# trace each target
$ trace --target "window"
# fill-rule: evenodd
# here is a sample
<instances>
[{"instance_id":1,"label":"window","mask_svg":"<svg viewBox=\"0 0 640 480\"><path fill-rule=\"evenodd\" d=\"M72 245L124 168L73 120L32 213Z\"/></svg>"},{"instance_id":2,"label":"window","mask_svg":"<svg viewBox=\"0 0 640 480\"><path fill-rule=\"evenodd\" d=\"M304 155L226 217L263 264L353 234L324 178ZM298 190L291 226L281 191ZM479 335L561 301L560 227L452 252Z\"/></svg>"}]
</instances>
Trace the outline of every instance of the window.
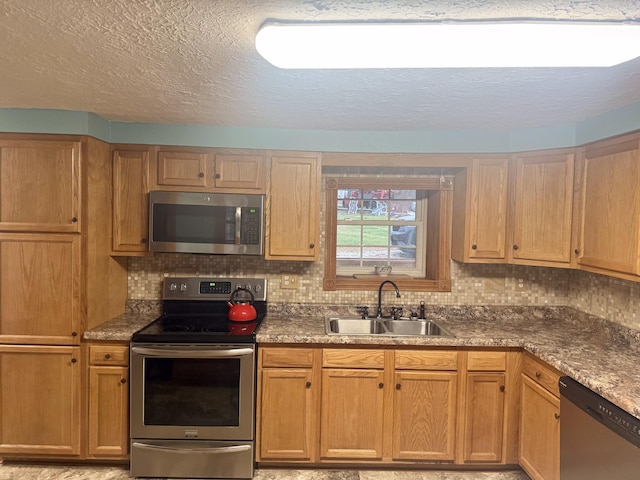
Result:
<instances>
[{"instance_id":1,"label":"window","mask_svg":"<svg viewBox=\"0 0 640 480\"><path fill-rule=\"evenodd\" d=\"M450 291L450 251L451 199L452 181L449 177L399 178L333 177L326 180L326 247L324 290L357 289L364 290L379 286L380 278L375 273L375 265L388 265L392 267L391 278L404 290Z\"/></svg>"}]
</instances>

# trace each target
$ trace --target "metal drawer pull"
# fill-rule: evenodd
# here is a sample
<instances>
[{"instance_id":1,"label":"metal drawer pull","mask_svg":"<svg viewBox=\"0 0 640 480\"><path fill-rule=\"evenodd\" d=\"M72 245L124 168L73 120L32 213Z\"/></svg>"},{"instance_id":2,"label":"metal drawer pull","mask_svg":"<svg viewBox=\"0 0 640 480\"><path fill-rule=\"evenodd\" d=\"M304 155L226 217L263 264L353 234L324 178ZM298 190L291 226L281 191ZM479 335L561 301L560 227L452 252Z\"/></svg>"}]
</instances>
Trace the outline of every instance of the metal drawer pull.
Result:
<instances>
[{"instance_id":1,"label":"metal drawer pull","mask_svg":"<svg viewBox=\"0 0 640 480\"><path fill-rule=\"evenodd\" d=\"M133 442L132 446L137 448L151 450L169 451L173 453L182 453L186 454L195 453L209 453L213 454L224 453L229 453L246 451L251 449L251 445L241 445L225 447L199 448L194 448L190 447L186 449L182 448L171 447L151 445L138 442Z\"/></svg>"}]
</instances>

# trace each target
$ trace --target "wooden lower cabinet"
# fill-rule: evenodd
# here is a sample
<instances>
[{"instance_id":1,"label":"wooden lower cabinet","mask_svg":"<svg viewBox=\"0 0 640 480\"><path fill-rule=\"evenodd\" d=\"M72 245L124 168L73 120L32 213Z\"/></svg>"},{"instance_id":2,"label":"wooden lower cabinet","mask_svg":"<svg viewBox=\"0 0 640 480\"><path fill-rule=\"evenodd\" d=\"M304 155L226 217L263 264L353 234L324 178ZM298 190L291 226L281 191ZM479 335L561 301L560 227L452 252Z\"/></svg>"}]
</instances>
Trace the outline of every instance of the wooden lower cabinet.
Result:
<instances>
[{"instance_id":1,"label":"wooden lower cabinet","mask_svg":"<svg viewBox=\"0 0 640 480\"><path fill-rule=\"evenodd\" d=\"M500 463L502 459L504 408L504 396L505 374L497 372L469 372L467 376L464 415L465 432L464 437L463 459L464 463L477 463L481 462Z\"/></svg>"},{"instance_id":2,"label":"wooden lower cabinet","mask_svg":"<svg viewBox=\"0 0 640 480\"><path fill-rule=\"evenodd\" d=\"M268 347L259 349L258 358L257 441L256 456L258 461L317 462L319 410L319 394L320 390L319 371L314 365L319 361L321 350L309 348L292 348Z\"/></svg>"},{"instance_id":3,"label":"wooden lower cabinet","mask_svg":"<svg viewBox=\"0 0 640 480\"><path fill-rule=\"evenodd\" d=\"M0 432L0 453L3 457L54 456L76 456L80 454L81 422L80 347L68 346L0 345L0 417L2 421Z\"/></svg>"},{"instance_id":4,"label":"wooden lower cabinet","mask_svg":"<svg viewBox=\"0 0 640 480\"><path fill-rule=\"evenodd\" d=\"M524 362L522 378L521 410L520 427L520 449L519 460L522 467L533 480L558 480L560 475L560 403L557 384L560 374L550 367L526 356Z\"/></svg>"},{"instance_id":5,"label":"wooden lower cabinet","mask_svg":"<svg viewBox=\"0 0 640 480\"><path fill-rule=\"evenodd\" d=\"M392 456L393 460L439 460L453 462L455 454L455 446L457 391L458 375L454 372L402 371L395 374L395 386L393 412L393 427Z\"/></svg>"},{"instance_id":6,"label":"wooden lower cabinet","mask_svg":"<svg viewBox=\"0 0 640 480\"><path fill-rule=\"evenodd\" d=\"M89 395L88 418L88 446L87 454L89 458L128 459L129 439L129 389L128 348L126 344L119 345L91 344L89 348Z\"/></svg>"},{"instance_id":7,"label":"wooden lower cabinet","mask_svg":"<svg viewBox=\"0 0 640 480\"><path fill-rule=\"evenodd\" d=\"M262 397L260 413L261 423L259 449L259 459L272 459L306 461L312 461L315 442L311 435L314 430L314 401L313 378L311 369L300 368L296 369L275 368L273 369L264 369L261 374L262 386Z\"/></svg>"},{"instance_id":8,"label":"wooden lower cabinet","mask_svg":"<svg viewBox=\"0 0 640 480\"><path fill-rule=\"evenodd\" d=\"M322 459L355 459L378 460L382 459L383 453L384 375L383 370L365 369L322 369L322 391L320 455Z\"/></svg>"},{"instance_id":9,"label":"wooden lower cabinet","mask_svg":"<svg viewBox=\"0 0 640 480\"><path fill-rule=\"evenodd\" d=\"M376 348L259 346L258 382L257 461L265 463L349 464L372 465L425 465L434 464L495 465L516 464L518 460L518 419L521 353L517 351L467 351L463 349L380 347Z\"/></svg>"}]
</instances>

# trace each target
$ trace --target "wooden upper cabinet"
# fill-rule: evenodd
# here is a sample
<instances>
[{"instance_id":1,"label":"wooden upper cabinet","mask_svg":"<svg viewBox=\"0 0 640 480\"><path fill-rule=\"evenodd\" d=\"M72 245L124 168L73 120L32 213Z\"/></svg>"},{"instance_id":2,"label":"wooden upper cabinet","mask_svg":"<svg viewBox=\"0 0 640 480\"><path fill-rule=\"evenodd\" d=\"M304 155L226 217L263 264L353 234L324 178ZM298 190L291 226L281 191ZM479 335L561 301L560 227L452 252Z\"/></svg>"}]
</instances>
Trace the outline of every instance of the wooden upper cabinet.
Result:
<instances>
[{"instance_id":1,"label":"wooden upper cabinet","mask_svg":"<svg viewBox=\"0 0 640 480\"><path fill-rule=\"evenodd\" d=\"M0 231L79 232L81 229L80 205L81 201L81 142L71 141L37 140L0 140Z\"/></svg>"},{"instance_id":2,"label":"wooden upper cabinet","mask_svg":"<svg viewBox=\"0 0 640 480\"><path fill-rule=\"evenodd\" d=\"M264 193L266 186L266 163L263 155L237 154L221 154L215 154L215 167L214 184L217 189L228 189L254 191L253 193Z\"/></svg>"},{"instance_id":3,"label":"wooden upper cabinet","mask_svg":"<svg viewBox=\"0 0 640 480\"><path fill-rule=\"evenodd\" d=\"M80 235L55 234L0 233L0 343L56 344L60 345L79 344L82 331L81 293L81 256L80 247L81 239Z\"/></svg>"},{"instance_id":4,"label":"wooden upper cabinet","mask_svg":"<svg viewBox=\"0 0 640 480\"><path fill-rule=\"evenodd\" d=\"M270 173L267 200L266 240L265 259L317 261L319 256L321 158L320 153L283 152L270 152Z\"/></svg>"},{"instance_id":5,"label":"wooden upper cabinet","mask_svg":"<svg viewBox=\"0 0 640 480\"><path fill-rule=\"evenodd\" d=\"M176 186L205 187L209 184L208 180L210 165L210 155L203 152L185 152L167 151L159 150L157 156L157 185L161 188L165 186Z\"/></svg>"},{"instance_id":6,"label":"wooden upper cabinet","mask_svg":"<svg viewBox=\"0 0 640 480\"><path fill-rule=\"evenodd\" d=\"M504 262L506 257L507 214L508 204L508 171L509 157L486 158L473 158L469 168L455 176L454 199L454 213L452 237L452 257L458 261L474 263L491 263Z\"/></svg>"},{"instance_id":7,"label":"wooden upper cabinet","mask_svg":"<svg viewBox=\"0 0 640 480\"><path fill-rule=\"evenodd\" d=\"M565 152L522 155L515 158L515 187L514 191L515 201L512 255L515 263L533 263L527 261L569 263L572 257L571 248L574 168L574 152L569 153Z\"/></svg>"},{"instance_id":8,"label":"wooden upper cabinet","mask_svg":"<svg viewBox=\"0 0 640 480\"><path fill-rule=\"evenodd\" d=\"M640 274L640 244L639 240L640 216L640 140L636 134L601 142L584 149L581 182L582 214L579 263L581 267L590 270L636 275Z\"/></svg>"},{"instance_id":9,"label":"wooden upper cabinet","mask_svg":"<svg viewBox=\"0 0 640 480\"><path fill-rule=\"evenodd\" d=\"M151 150L113 150L113 241L112 248L115 255L140 255L146 253L148 249L148 202L150 159Z\"/></svg>"},{"instance_id":10,"label":"wooden upper cabinet","mask_svg":"<svg viewBox=\"0 0 640 480\"><path fill-rule=\"evenodd\" d=\"M257 150L198 148L159 147L157 155L155 172L154 189L159 190L177 190L201 192L252 193L265 193L266 183L266 162L264 152Z\"/></svg>"}]
</instances>

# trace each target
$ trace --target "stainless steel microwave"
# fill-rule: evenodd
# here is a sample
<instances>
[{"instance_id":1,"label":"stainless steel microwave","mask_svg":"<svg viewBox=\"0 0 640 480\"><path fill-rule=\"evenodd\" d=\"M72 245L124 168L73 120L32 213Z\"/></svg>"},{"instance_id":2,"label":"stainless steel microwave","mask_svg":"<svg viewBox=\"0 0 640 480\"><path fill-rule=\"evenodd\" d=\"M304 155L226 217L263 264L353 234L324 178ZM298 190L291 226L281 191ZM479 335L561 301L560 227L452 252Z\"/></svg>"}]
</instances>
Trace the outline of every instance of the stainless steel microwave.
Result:
<instances>
[{"instance_id":1,"label":"stainless steel microwave","mask_svg":"<svg viewBox=\"0 0 640 480\"><path fill-rule=\"evenodd\" d=\"M168 252L214 254L229 254L262 255L264 251L264 195L253 194L202 193L188 192L152 191L149 195L149 250L156 252Z\"/></svg>"}]
</instances>

